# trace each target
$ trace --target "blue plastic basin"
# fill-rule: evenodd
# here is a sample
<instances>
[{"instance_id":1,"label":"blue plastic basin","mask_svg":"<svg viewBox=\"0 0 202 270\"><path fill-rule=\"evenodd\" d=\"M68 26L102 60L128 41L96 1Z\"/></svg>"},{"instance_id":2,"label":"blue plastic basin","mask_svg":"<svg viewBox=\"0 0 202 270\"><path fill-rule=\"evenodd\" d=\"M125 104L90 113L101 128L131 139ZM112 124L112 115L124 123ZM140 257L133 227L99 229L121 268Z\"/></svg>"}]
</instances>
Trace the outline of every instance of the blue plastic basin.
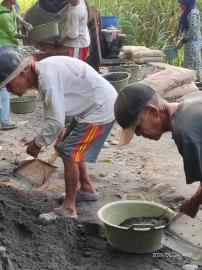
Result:
<instances>
[{"instance_id":1,"label":"blue plastic basin","mask_svg":"<svg viewBox=\"0 0 202 270\"><path fill-rule=\"evenodd\" d=\"M163 50L163 51L165 55L168 60L173 60L177 58L178 54L178 48L173 45L169 45L171 46L164 47Z\"/></svg>"},{"instance_id":2,"label":"blue plastic basin","mask_svg":"<svg viewBox=\"0 0 202 270\"><path fill-rule=\"evenodd\" d=\"M106 29L111 27L115 27L115 29L117 25L116 16L101 16L101 27L102 29Z\"/></svg>"}]
</instances>

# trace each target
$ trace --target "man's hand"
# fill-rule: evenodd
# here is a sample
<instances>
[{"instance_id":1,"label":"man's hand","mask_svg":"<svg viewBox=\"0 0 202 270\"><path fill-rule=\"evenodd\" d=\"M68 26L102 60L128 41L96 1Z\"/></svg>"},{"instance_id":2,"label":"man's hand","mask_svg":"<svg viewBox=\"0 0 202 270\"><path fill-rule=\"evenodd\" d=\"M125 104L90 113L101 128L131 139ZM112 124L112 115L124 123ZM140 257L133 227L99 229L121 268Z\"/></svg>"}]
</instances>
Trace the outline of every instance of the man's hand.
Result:
<instances>
[{"instance_id":1,"label":"man's hand","mask_svg":"<svg viewBox=\"0 0 202 270\"><path fill-rule=\"evenodd\" d=\"M182 47L183 47L184 44L183 44L182 40L178 40L176 47L179 49Z\"/></svg>"},{"instance_id":2,"label":"man's hand","mask_svg":"<svg viewBox=\"0 0 202 270\"><path fill-rule=\"evenodd\" d=\"M33 28L32 25L25 21L24 20L19 14L18 14L16 18L17 19L17 23L20 24L22 24L26 31L29 31Z\"/></svg>"},{"instance_id":3,"label":"man's hand","mask_svg":"<svg viewBox=\"0 0 202 270\"><path fill-rule=\"evenodd\" d=\"M41 147L36 144L35 139L32 140L25 143L25 144L27 147L27 151L26 149L27 154L28 154L36 158L37 158L38 155L41 149Z\"/></svg>"},{"instance_id":4,"label":"man's hand","mask_svg":"<svg viewBox=\"0 0 202 270\"><path fill-rule=\"evenodd\" d=\"M23 20L23 25L26 31L28 32L33 29L32 25L24 21Z\"/></svg>"},{"instance_id":5,"label":"man's hand","mask_svg":"<svg viewBox=\"0 0 202 270\"><path fill-rule=\"evenodd\" d=\"M193 218L195 217L199 209L200 204L199 200L197 200L194 196L189 199L187 199L183 201L181 206L179 210L185 214Z\"/></svg>"}]
</instances>

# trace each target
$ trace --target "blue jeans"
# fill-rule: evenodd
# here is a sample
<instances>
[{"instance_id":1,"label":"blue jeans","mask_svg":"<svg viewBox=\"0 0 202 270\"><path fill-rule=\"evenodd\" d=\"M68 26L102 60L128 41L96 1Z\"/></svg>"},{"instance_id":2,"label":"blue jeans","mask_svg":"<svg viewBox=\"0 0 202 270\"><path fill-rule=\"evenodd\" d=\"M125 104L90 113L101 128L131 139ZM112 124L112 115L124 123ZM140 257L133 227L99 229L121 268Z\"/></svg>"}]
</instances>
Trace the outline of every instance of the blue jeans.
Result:
<instances>
[{"instance_id":1,"label":"blue jeans","mask_svg":"<svg viewBox=\"0 0 202 270\"><path fill-rule=\"evenodd\" d=\"M1 103L0 108L0 122L2 125L6 125L9 124L10 120L10 96L6 88L7 87L3 87L0 91L0 105Z\"/></svg>"},{"instance_id":2,"label":"blue jeans","mask_svg":"<svg viewBox=\"0 0 202 270\"><path fill-rule=\"evenodd\" d=\"M10 96L6 88L7 87L2 87L4 88L0 89L0 122L2 125L6 125L10 123ZM0 45L0 53L5 51L8 50L17 50L17 46L7 45Z\"/></svg>"}]
</instances>

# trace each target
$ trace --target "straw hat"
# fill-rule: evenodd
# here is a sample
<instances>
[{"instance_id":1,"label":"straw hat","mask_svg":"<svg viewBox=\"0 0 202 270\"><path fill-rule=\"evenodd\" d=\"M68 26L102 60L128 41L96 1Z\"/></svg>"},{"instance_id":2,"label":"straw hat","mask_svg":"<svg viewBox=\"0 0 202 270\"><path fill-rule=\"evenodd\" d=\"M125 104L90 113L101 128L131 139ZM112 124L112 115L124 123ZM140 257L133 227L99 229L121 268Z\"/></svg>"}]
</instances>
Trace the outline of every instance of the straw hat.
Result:
<instances>
[{"instance_id":1,"label":"straw hat","mask_svg":"<svg viewBox=\"0 0 202 270\"><path fill-rule=\"evenodd\" d=\"M12 50L8 50L0 54L0 89L5 86L11 81L32 62L32 58L31 56L27 57L23 57L23 55L17 52Z\"/></svg>"}]
</instances>

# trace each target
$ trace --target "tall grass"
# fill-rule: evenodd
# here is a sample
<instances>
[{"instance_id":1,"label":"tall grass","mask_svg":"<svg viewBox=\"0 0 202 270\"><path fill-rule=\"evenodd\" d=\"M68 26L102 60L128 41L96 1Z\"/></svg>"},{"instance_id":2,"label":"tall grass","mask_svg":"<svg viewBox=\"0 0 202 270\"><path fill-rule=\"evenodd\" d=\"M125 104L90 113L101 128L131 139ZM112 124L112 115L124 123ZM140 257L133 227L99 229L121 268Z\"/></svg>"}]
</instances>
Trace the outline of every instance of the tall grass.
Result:
<instances>
[{"instance_id":1,"label":"tall grass","mask_svg":"<svg viewBox=\"0 0 202 270\"><path fill-rule=\"evenodd\" d=\"M89 4L96 6L100 11L101 15L113 15L117 17L118 26L127 36L127 44L134 45L145 45L149 47L163 47L165 41L170 34L175 31L178 23L180 12L179 14L178 1L176 0L116 0L112 1L108 0L88 0ZM200 11L202 11L202 5L201 0L197 0L197 4Z\"/></svg>"}]
</instances>

